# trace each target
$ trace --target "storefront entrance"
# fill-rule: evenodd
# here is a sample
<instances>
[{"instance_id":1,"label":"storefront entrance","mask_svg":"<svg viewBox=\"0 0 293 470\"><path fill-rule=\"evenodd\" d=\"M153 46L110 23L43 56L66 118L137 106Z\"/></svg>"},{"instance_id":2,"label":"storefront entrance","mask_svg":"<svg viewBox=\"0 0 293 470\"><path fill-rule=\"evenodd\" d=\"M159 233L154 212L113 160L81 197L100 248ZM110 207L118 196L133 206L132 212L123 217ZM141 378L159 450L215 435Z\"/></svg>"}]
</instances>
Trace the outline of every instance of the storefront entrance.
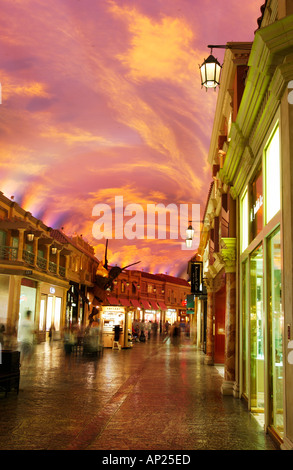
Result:
<instances>
[{"instance_id":1,"label":"storefront entrance","mask_svg":"<svg viewBox=\"0 0 293 470\"><path fill-rule=\"evenodd\" d=\"M284 321L282 307L281 274L281 244L280 229L277 228L260 244L242 264L242 393L243 397L247 399L250 410L257 415L266 426L282 437L283 433L283 340Z\"/></svg>"}]
</instances>

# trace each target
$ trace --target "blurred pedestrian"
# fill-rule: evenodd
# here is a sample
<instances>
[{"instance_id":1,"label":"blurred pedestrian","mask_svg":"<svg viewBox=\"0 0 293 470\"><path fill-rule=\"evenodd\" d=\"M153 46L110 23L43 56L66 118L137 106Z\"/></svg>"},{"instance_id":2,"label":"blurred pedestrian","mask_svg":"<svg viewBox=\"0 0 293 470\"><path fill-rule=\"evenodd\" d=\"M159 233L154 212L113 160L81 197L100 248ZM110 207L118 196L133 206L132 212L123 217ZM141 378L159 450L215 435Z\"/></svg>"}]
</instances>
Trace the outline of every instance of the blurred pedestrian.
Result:
<instances>
[{"instance_id":1,"label":"blurred pedestrian","mask_svg":"<svg viewBox=\"0 0 293 470\"><path fill-rule=\"evenodd\" d=\"M49 341L51 346L52 346L54 339L54 335L55 329L54 324L52 324L49 331Z\"/></svg>"},{"instance_id":2,"label":"blurred pedestrian","mask_svg":"<svg viewBox=\"0 0 293 470\"><path fill-rule=\"evenodd\" d=\"M157 321L154 321L152 324L152 331L154 336L158 335L157 334L158 329L158 325Z\"/></svg>"},{"instance_id":3,"label":"blurred pedestrian","mask_svg":"<svg viewBox=\"0 0 293 470\"><path fill-rule=\"evenodd\" d=\"M150 320L147 325L148 339L149 340L150 340L151 334L152 323Z\"/></svg>"},{"instance_id":4,"label":"blurred pedestrian","mask_svg":"<svg viewBox=\"0 0 293 470\"><path fill-rule=\"evenodd\" d=\"M19 326L18 337L19 337L21 352L21 364L25 363L29 364L33 354L34 344L34 337L35 329L33 321L31 319L31 313L33 313L29 310L25 313L25 318L22 319Z\"/></svg>"},{"instance_id":5,"label":"blurred pedestrian","mask_svg":"<svg viewBox=\"0 0 293 470\"><path fill-rule=\"evenodd\" d=\"M168 335L169 333L169 329L170 325L168 321L166 321L164 326L165 328L165 334Z\"/></svg>"},{"instance_id":6,"label":"blurred pedestrian","mask_svg":"<svg viewBox=\"0 0 293 470\"><path fill-rule=\"evenodd\" d=\"M173 346L177 348L180 346L180 336L181 332L180 327L178 323L179 322L175 322L172 326L171 331L171 341Z\"/></svg>"},{"instance_id":7,"label":"blurred pedestrian","mask_svg":"<svg viewBox=\"0 0 293 470\"><path fill-rule=\"evenodd\" d=\"M4 346L4 338L5 328L4 324L1 323L0 326L0 342L2 349Z\"/></svg>"},{"instance_id":8,"label":"blurred pedestrian","mask_svg":"<svg viewBox=\"0 0 293 470\"><path fill-rule=\"evenodd\" d=\"M64 343L65 361L66 370L71 363L71 357L73 350L73 349L75 342L75 338L73 332L72 332L70 327L66 327L64 331L63 339Z\"/></svg>"},{"instance_id":9,"label":"blurred pedestrian","mask_svg":"<svg viewBox=\"0 0 293 470\"><path fill-rule=\"evenodd\" d=\"M140 324L140 334L139 339L141 342L145 342L146 338L145 337L145 323L143 319L142 322Z\"/></svg>"}]
</instances>

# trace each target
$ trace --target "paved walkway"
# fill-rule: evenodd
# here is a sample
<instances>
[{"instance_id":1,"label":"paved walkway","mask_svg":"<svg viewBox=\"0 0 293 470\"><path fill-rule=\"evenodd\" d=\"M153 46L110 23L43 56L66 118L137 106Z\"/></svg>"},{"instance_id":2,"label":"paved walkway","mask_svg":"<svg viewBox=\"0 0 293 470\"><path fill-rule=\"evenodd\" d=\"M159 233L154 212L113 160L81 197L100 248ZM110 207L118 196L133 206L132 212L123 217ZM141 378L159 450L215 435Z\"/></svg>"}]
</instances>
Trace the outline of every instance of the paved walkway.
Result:
<instances>
[{"instance_id":1,"label":"paved walkway","mask_svg":"<svg viewBox=\"0 0 293 470\"><path fill-rule=\"evenodd\" d=\"M70 363L65 362L62 343L57 342L50 348L49 343L37 346L32 363L22 371L19 396L13 390L6 398L0 393L0 450L167 450L275 450L275 446L240 400L222 395L220 389L223 379L215 367L204 365L204 355L186 340L177 352L168 341L158 339L143 343L135 343L133 349L117 350L105 349L102 357L96 358L73 356Z\"/></svg>"}]
</instances>

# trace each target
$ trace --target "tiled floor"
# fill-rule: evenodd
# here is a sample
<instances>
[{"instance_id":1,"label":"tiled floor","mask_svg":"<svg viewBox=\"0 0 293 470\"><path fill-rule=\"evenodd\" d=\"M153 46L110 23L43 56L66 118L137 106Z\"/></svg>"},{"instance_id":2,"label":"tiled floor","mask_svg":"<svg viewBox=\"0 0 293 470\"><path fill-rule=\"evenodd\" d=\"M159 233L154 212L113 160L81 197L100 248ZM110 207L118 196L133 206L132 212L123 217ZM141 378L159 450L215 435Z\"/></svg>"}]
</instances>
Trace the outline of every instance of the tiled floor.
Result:
<instances>
[{"instance_id":1,"label":"tiled floor","mask_svg":"<svg viewBox=\"0 0 293 470\"><path fill-rule=\"evenodd\" d=\"M102 358L93 358L80 355L72 357L70 363L66 363L61 342L55 343L51 349L48 344L38 345L32 363L26 370L22 370L19 396L12 391L7 398L0 394L0 450L15 450L21 449L54 450L193 450L275 450L275 446L240 400L222 395L220 389L223 378L221 373L215 367L204 365L204 355L186 339L179 350L174 350L169 341L162 341L159 337L146 343L135 343L132 349L118 350L105 349Z\"/></svg>"}]
</instances>

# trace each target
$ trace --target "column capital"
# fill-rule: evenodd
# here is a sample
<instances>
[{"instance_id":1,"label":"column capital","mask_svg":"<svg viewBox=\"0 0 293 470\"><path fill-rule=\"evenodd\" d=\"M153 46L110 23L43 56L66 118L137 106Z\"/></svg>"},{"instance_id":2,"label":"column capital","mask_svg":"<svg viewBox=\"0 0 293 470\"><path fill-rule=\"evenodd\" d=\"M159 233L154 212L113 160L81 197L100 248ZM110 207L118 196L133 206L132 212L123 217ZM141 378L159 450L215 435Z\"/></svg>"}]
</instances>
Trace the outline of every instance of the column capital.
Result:
<instances>
[{"instance_id":1,"label":"column capital","mask_svg":"<svg viewBox=\"0 0 293 470\"><path fill-rule=\"evenodd\" d=\"M208 293L216 292L221 289L222 286L223 288L224 283L224 279L222 275L218 275L214 277L207 273L205 278L203 278L203 281L206 287Z\"/></svg>"},{"instance_id":2,"label":"column capital","mask_svg":"<svg viewBox=\"0 0 293 470\"><path fill-rule=\"evenodd\" d=\"M235 272L236 268L236 238L229 237L227 238L221 238L221 252L222 258L225 264L225 272L228 273Z\"/></svg>"}]
</instances>

